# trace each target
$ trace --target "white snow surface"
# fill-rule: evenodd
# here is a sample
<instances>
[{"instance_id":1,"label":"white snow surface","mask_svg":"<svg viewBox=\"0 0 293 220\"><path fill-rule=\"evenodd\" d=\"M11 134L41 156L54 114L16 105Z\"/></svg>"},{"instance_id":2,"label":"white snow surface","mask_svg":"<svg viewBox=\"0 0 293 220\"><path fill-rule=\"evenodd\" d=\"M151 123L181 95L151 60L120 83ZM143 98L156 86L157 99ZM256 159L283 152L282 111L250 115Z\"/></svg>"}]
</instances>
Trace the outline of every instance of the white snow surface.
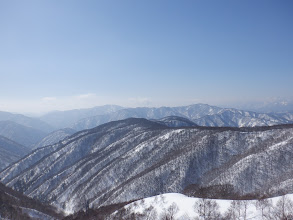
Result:
<instances>
[{"instance_id":1,"label":"white snow surface","mask_svg":"<svg viewBox=\"0 0 293 220\"><path fill-rule=\"evenodd\" d=\"M175 220L187 220L196 218L198 215L194 209L194 205L199 202L200 198L189 197L185 195L178 193L167 193L163 194L138 200L129 204L124 207L127 209L131 209L132 212L139 214L145 213L147 209L151 206L153 206L156 212L158 217L164 213L171 205L175 203L178 207L178 211L175 216ZM258 200L246 200L249 204L247 208L247 220L261 220L262 218L260 211L256 208L255 204ZM232 200L211 199L214 201L216 201L219 206L219 211L223 216L228 210L230 206ZM270 198L273 205L277 205L276 204L281 197L282 196L277 196L279 197ZM293 201L293 194L287 194L286 197Z\"/></svg>"},{"instance_id":2,"label":"white snow surface","mask_svg":"<svg viewBox=\"0 0 293 220\"><path fill-rule=\"evenodd\" d=\"M33 209L26 208L22 208L22 212L26 214L32 219L40 220L38 219L47 220L54 220L54 218L50 216L45 214Z\"/></svg>"}]
</instances>

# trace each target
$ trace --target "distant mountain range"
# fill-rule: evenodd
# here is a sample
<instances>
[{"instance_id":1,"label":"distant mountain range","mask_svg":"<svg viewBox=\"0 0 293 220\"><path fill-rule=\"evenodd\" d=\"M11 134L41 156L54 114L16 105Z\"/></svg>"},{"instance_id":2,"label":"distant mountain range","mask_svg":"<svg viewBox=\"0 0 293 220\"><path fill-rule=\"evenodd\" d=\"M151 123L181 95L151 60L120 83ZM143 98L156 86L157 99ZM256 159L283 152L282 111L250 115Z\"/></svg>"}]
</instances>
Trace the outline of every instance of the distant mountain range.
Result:
<instances>
[{"instance_id":1,"label":"distant mountain range","mask_svg":"<svg viewBox=\"0 0 293 220\"><path fill-rule=\"evenodd\" d=\"M55 111L44 115L39 118L41 120L49 124L55 128L55 130L70 127L76 122L84 118L86 118L98 115L102 115L112 113L124 108L116 105L106 105L104 106L98 106L93 108L83 109L79 109L64 111Z\"/></svg>"},{"instance_id":2,"label":"distant mountain range","mask_svg":"<svg viewBox=\"0 0 293 220\"><path fill-rule=\"evenodd\" d=\"M30 149L17 143L10 140L5 137L1 136L0 137L0 170L2 170L12 163L20 159L26 155L30 152Z\"/></svg>"},{"instance_id":3,"label":"distant mountain range","mask_svg":"<svg viewBox=\"0 0 293 220\"><path fill-rule=\"evenodd\" d=\"M292 99L280 99L276 98L278 99L273 99L262 102L258 102L241 104L236 105L235 107L241 109L253 111L263 113L278 113L293 112L293 103Z\"/></svg>"},{"instance_id":4,"label":"distant mountain range","mask_svg":"<svg viewBox=\"0 0 293 220\"><path fill-rule=\"evenodd\" d=\"M21 125L41 131L47 134L58 129L71 128L78 131L93 128L107 122L120 120L130 118L144 118L157 120L172 116L175 116L183 118L201 126L213 126L222 127L226 126L235 127L247 127L262 126L293 123L293 106L292 108L292 112L274 113L259 113L251 111L247 111L230 108L222 108L205 104L195 104L190 106L172 107L148 108L144 107L138 108L124 108L120 106L113 105L99 106L94 108L65 111L57 111L49 113L37 119L28 117L21 115L4 112L0 112L0 121L11 121Z\"/></svg>"},{"instance_id":5,"label":"distant mountain range","mask_svg":"<svg viewBox=\"0 0 293 220\"><path fill-rule=\"evenodd\" d=\"M280 124L286 124L293 123L293 113L259 113L228 108L221 108L204 104L195 104L195 105L176 107L147 108L132 108L122 109L115 112L102 115L99 115L82 119L74 123L71 127L76 130L81 130L93 128L104 123L134 117L134 118L161 119L170 116L176 116L185 118L196 124L201 126L230 127L245 127L264 126Z\"/></svg>"},{"instance_id":6,"label":"distant mountain range","mask_svg":"<svg viewBox=\"0 0 293 220\"><path fill-rule=\"evenodd\" d=\"M172 128L160 123L143 119L130 118L126 120L111 122L92 129L79 132L56 144L37 149L30 154L0 173L1 182L31 197L47 202L69 213L80 210L88 202L93 207L132 200L170 192L183 192L197 196L237 199L242 198L258 198L279 195L292 192L293 182L293 165L291 161L293 157L293 125L284 125L268 127L242 128L188 127Z\"/></svg>"},{"instance_id":7,"label":"distant mountain range","mask_svg":"<svg viewBox=\"0 0 293 220\"><path fill-rule=\"evenodd\" d=\"M231 108L223 108L202 104L195 104L195 105L176 107L144 108L125 108L113 105L100 106L88 109L84 109L65 111L56 111L45 115L37 119L18 114L4 112L0 112L0 135L4 136L13 141L20 144L33 149L53 144L71 135L76 131L80 131L86 129L90 129L105 123L130 118L146 118L160 123L170 127L174 127L185 126L189 127L200 126L225 127L247 127L264 126L280 124L288 124L293 123L293 113L288 112L282 113L259 113L248 111L239 110Z\"/></svg>"},{"instance_id":8,"label":"distant mountain range","mask_svg":"<svg viewBox=\"0 0 293 220\"><path fill-rule=\"evenodd\" d=\"M188 106L152 108L125 108L118 106L103 106L94 108L50 113L38 119L0 111L0 171L0 180L8 186L40 201L49 203L69 214L84 208L85 202L94 207L129 201L164 193L177 192L200 197L235 199L260 198L292 193L293 183L293 166L291 162L293 154L293 114L289 112L279 113L259 113L228 108L223 108L202 104Z\"/></svg>"},{"instance_id":9,"label":"distant mountain range","mask_svg":"<svg viewBox=\"0 0 293 220\"><path fill-rule=\"evenodd\" d=\"M29 148L32 148L34 144L35 144L40 141L40 140L46 136L46 133L42 131L16 123L12 121L0 121L0 135L1 135L8 138Z\"/></svg>"},{"instance_id":10,"label":"distant mountain range","mask_svg":"<svg viewBox=\"0 0 293 220\"><path fill-rule=\"evenodd\" d=\"M54 130L54 128L45 122L39 119L25 116L20 114L15 114L7 112L0 111L0 121L11 121L24 126L27 127L37 130L39 130L45 133L46 133L50 132Z\"/></svg>"}]
</instances>

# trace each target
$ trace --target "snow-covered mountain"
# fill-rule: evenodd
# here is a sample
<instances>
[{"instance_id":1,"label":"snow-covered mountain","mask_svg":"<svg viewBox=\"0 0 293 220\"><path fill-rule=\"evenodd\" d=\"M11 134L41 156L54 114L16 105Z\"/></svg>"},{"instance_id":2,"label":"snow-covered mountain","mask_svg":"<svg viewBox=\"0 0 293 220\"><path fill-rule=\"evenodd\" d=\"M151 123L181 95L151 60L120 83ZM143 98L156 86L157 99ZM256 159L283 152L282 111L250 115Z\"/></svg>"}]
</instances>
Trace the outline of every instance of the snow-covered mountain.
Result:
<instances>
[{"instance_id":1,"label":"snow-covered mountain","mask_svg":"<svg viewBox=\"0 0 293 220\"><path fill-rule=\"evenodd\" d=\"M58 212L54 207L47 205L42 204L37 201L27 197L22 194L11 189L0 183L0 219L6 220L41 220L39 219L46 220L55 220L63 218L63 214Z\"/></svg>"},{"instance_id":2,"label":"snow-covered mountain","mask_svg":"<svg viewBox=\"0 0 293 220\"><path fill-rule=\"evenodd\" d=\"M50 132L54 130L50 125L38 119L29 117L19 114L15 114L7 112L0 111L0 121L11 121L24 126L27 127L37 130L39 130L45 133L46 133Z\"/></svg>"},{"instance_id":3,"label":"snow-covered mountain","mask_svg":"<svg viewBox=\"0 0 293 220\"><path fill-rule=\"evenodd\" d=\"M121 110L108 114L95 116L86 118L81 120L77 122L73 125L73 129L78 130L82 130L92 128L97 126L108 122L113 121L121 120L129 118L136 118L157 119L161 119L170 116L176 116L186 118L192 121L194 117L199 117L216 112L221 108L215 107L213 108L207 105L198 104L198 105L189 106L183 107L171 107L149 108L145 107L121 109Z\"/></svg>"},{"instance_id":4,"label":"snow-covered mountain","mask_svg":"<svg viewBox=\"0 0 293 220\"><path fill-rule=\"evenodd\" d=\"M234 127L247 127L262 126L293 123L293 113L269 113L269 114L246 111L229 108L221 108L204 104L195 104L195 105L176 107L147 108L134 108L122 109L112 113L85 118L75 123L72 128L76 130L80 130L89 129L108 122L113 121L120 120L132 117L136 118L159 119L171 116L176 116L188 119L194 123L201 126Z\"/></svg>"},{"instance_id":5,"label":"snow-covered mountain","mask_svg":"<svg viewBox=\"0 0 293 220\"><path fill-rule=\"evenodd\" d=\"M272 112L278 112L282 113L287 112L293 112L293 101L291 97L291 99L287 99L273 98L273 99L260 102L248 103L238 104L237 107L238 108L252 111L269 113Z\"/></svg>"},{"instance_id":6,"label":"snow-covered mountain","mask_svg":"<svg viewBox=\"0 0 293 220\"><path fill-rule=\"evenodd\" d=\"M102 115L112 113L117 111L123 108L123 107L115 105L107 105L103 106L98 106L93 108L83 109L79 109L64 111L56 111L48 113L40 117L40 121L41 120L49 124L57 129L61 129L65 128L70 127L76 122L84 118L86 118L98 115Z\"/></svg>"},{"instance_id":7,"label":"snow-covered mountain","mask_svg":"<svg viewBox=\"0 0 293 220\"><path fill-rule=\"evenodd\" d=\"M188 119L182 117L176 116L170 116L157 120L152 120L155 122L165 125L169 127L194 127L198 126L198 125Z\"/></svg>"},{"instance_id":8,"label":"snow-covered mountain","mask_svg":"<svg viewBox=\"0 0 293 220\"><path fill-rule=\"evenodd\" d=\"M247 127L264 126L268 126L280 124L286 124L293 123L293 114L289 113L267 113L269 114L252 112L247 111L232 109L222 109L215 114L209 114L200 118L194 119L192 120L199 125L204 126L227 127Z\"/></svg>"},{"instance_id":9,"label":"snow-covered mountain","mask_svg":"<svg viewBox=\"0 0 293 220\"><path fill-rule=\"evenodd\" d=\"M7 166L20 159L26 155L30 152L30 149L15 142L6 138L7 137L0 136L0 170L2 170L7 167Z\"/></svg>"},{"instance_id":10,"label":"snow-covered mountain","mask_svg":"<svg viewBox=\"0 0 293 220\"><path fill-rule=\"evenodd\" d=\"M133 119L111 122L92 129L79 132L57 144L37 149L29 155L4 170L0 174L1 181L9 186L30 196L50 203L65 210L68 214L81 209L86 201L93 207L137 199L170 192L183 192L190 195L220 198L258 198L264 196L273 196L292 192L293 184L293 162L291 164L293 148L293 125L287 125L268 127L246 128L205 128L201 127L177 128L171 128L161 124L143 119Z\"/></svg>"},{"instance_id":11,"label":"snow-covered mountain","mask_svg":"<svg viewBox=\"0 0 293 220\"><path fill-rule=\"evenodd\" d=\"M38 142L48 134L42 131L16 123L12 121L0 121L0 135L1 135L18 143L27 147L31 148Z\"/></svg>"},{"instance_id":12,"label":"snow-covered mountain","mask_svg":"<svg viewBox=\"0 0 293 220\"><path fill-rule=\"evenodd\" d=\"M68 128L64 128L66 129L62 129L55 131L52 132L45 137L32 148L34 149L54 144L68 137L76 132L75 130Z\"/></svg>"}]
</instances>

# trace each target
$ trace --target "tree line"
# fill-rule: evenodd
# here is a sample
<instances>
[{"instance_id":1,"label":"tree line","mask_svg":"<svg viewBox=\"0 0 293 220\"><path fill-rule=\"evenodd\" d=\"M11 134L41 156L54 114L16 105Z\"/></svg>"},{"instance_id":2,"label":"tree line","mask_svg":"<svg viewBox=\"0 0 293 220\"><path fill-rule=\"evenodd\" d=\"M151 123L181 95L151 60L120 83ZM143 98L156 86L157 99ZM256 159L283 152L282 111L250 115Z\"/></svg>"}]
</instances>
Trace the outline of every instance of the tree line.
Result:
<instances>
[{"instance_id":1,"label":"tree line","mask_svg":"<svg viewBox=\"0 0 293 220\"><path fill-rule=\"evenodd\" d=\"M293 220L293 203L288 196L282 196L274 205L271 199L249 200L233 200L230 204L229 208L223 213L220 212L220 207L216 200L202 198L195 202L193 206L193 210L197 215L196 217L192 217L187 214L178 216L179 208L176 203L172 203L168 208L163 208L163 212L158 213L154 206L158 206L154 200L154 205L146 206L144 199L135 202L127 206L122 208L108 216L104 219L111 220L125 219L134 220L174 220L178 218L186 220L248 220L248 211L249 207L253 206L257 212L253 216L259 216L255 219L268 220ZM159 205L166 203L165 198L160 196L163 202ZM139 212L133 211L143 208L143 212Z\"/></svg>"}]
</instances>

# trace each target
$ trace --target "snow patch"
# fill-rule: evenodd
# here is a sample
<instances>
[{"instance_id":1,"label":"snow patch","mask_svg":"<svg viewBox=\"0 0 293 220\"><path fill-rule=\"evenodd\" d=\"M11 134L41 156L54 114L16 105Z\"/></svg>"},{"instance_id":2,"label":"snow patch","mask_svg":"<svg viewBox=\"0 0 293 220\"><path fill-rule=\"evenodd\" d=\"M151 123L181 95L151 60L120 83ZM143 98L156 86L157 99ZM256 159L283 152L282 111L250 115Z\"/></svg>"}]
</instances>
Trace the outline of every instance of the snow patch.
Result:
<instances>
[{"instance_id":1,"label":"snow patch","mask_svg":"<svg viewBox=\"0 0 293 220\"><path fill-rule=\"evenodd\" d=\"M178 212L173 216L178 220L189 219L193 219L199 216L194 207L196 203L197 203L202 199L198 198L190 197L177 193L166 193L168 194L163 194L151 197L145 198L141 200L136 201L125 206L126 209L130 209L132 213L133 212L137 214L142 214L147 212L151 207L155 208L153 209L157 214L158 218L165 213L172 204L176 204L178 208ZM247 201L248 203L246 212L247 214L246 219L255 220L262 220L261 211L256 208L256 204L257 200L240 200L243 201ZM222 216L227 212L233 200L211 199L219 204L219 210ZM274 207L280 199L281 195L270 199ZM293 194L289 194L285 196L293 202Z\"/></svg>"}]
</instances>

